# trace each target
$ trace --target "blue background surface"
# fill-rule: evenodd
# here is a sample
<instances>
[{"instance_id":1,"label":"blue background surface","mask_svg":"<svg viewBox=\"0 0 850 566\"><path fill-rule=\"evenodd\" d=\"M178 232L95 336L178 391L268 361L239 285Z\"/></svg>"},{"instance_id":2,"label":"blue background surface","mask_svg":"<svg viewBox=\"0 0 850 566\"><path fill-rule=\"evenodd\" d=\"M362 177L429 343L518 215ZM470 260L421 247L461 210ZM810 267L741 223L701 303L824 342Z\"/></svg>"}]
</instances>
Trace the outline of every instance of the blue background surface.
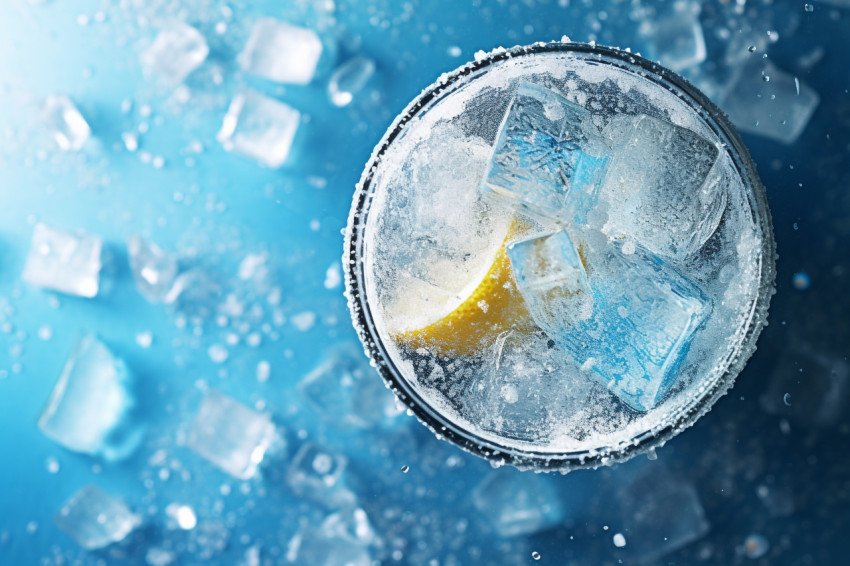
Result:
<instances>
[{"instance_id":1,"label":"blue background surface","mask_svg":"<svg viewBox=\"0 0 850 566\"><path fill-rule=\"evenodd\" d=\"M332 345L356 341L340 286L325 289L326 270L339 261L350 198L365 161L395 115L437 76L471 59L476 50L570 37L639 48L627 3L582 1L336 2L335 23L321 23L308 2L89 0L32 5L25 0L0 2L0 320L11 324L0 340L0 564L34 564L67 561L144 564L146 548L156 545L174 550L177 564L238 564L248 548L259 544L264 563L285 563L286 543L304 522L318 522L327 512L294 496L279 477L287 464L285 455L256 481L235 482L176 442L208 386L275 415L287 431L291 452L306 439L332 447L351 458L351 481L386 545L374 557L386 564L531 563L534 550L546 564L634 564L629 547L615 548L612 533L629 531L606 496L641 466L662 466L695 485L712 529L698 541L663 558L664 564L839 564L847 553L843 534L850 525L850 463L845 450L850 432L846 386L841 397L843 419L826 427L815 427L792 407L826 371L847 369L850 310L847 294L850 239L850 9L816 1L811 13L799 1L743 2L755 30L780 32L768 51L772 60L820 92L821 103L803 135L792 146L744 135L768 191L780 254L776 294L760 347L730 393L694 427L659 451L657 460L548 478L568 509L563 524L528 537L499 538L468 496L491 466L440 441L404 414L393 430L341 431L321 422L294 387ZM65 451L42 435L35 424L77 334L94 331L134 370L149 430L144 444L131 459L114 465ZM188 254L221 275L222 293L209 304L213 308L232 292L250 304L263 304L264 295L234 278L238 264L249 253L268 253L272 284L282 289L280 311L288 321L275 325L271 304L251 329L264 333L261 347L233 346L226 364L213 364L206 351L232 331L207 315L180 327L176 312L147 303L134 289L123 241L138 233L165 249ZM243 74L234 63L252 22L261 14L327 30L340 44L340 61L359 53L376 59L381 100L338 109L327 103L324 78L306 87L278 86ZM28 286L19 280L35 221L102 235L112 258L104 273L105 291L94 300L60 296ZM281 170L269 170L223 150L214 139L232 94L246 84L300 108L308 116L296 137L297 154ZM53 515L75 490L94 482L144 514L147 525L122 545L94 553L83 552L53 524ZM137 59L163 22L177 18L199 27L211 45L209 60L186 81L192 97L185 104L143 76ZM57 152L38 118L41 101L49 94L68 94L92 126L92 138L80 153ZM162 508L174 501L193 505L202 525L226 525L227 547L205 558L192 534L166 529ZM800 371L787 416L766 413L759 400L789 363ZM145 122L150 131L140 136L140 149L166 160L159 170L124 149L119 136ZM793 500L793 513L773 517L757 492L762 485ZM766 536L771 550L759 560L747 559L741 547L751 532ZM169 478L163 481L149 460L159 448L168 451ZM292 314L315 312L317 324L303 332L291 323ZM259 384L255 376L259 359L271 363L271 379ZM791 283L796 272L807 272L812 284L802 291ZM151 331L154 345L141 349L135 335ZM185 149L197 139L205 148L197 156ZM821 53L818 63L806 69L805 59ZM53 330L49 340L38 337L45 324ZM804 352L814 352L825 362L815 365ZM59 462L59 472L49 473L46 461Z\"/></svg>"}]
</instances>

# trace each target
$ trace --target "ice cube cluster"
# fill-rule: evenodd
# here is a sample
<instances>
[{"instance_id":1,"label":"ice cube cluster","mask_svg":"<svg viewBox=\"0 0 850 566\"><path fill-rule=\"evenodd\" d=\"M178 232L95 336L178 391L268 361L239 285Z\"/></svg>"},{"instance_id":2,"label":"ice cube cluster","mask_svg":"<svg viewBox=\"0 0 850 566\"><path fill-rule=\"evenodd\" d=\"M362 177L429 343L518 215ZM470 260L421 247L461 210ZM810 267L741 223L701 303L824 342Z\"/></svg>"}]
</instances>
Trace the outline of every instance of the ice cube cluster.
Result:
<instances>
[{"instance_id":1,"label":"ice cube cluster","mask_svg":"<svg viewBox=\"0 0 850 566\"><path fill-rule=\"evenodd\" d=\"M700 387L720 378L748 320L759 286L760 238L747 189L725 145L696 112L671 93L625 70L609 69L553 54L524 67L521 61L504 61L435 104L397 137L375 172L375 198L370 211L373 244L367 248L367 293L379 298L378 322L390 344L396 336L453 325L459 334L468 320L487 328L487 289L505 250L511 278L495 284L515 288L522 300L515 301L512 319L532 321L506 328L496 325L484 344L451 359L438 346L409 346L400 338L391 353L406 378L427 401L484 438L515 446L555 450L600 449L627 442L699 396ZM440 174L444 167L456 171L455 177ZM675 12L674 17L691 18L691 14ZM449 167L460 159L464 167Z\"/></svg>"}]
</instances>

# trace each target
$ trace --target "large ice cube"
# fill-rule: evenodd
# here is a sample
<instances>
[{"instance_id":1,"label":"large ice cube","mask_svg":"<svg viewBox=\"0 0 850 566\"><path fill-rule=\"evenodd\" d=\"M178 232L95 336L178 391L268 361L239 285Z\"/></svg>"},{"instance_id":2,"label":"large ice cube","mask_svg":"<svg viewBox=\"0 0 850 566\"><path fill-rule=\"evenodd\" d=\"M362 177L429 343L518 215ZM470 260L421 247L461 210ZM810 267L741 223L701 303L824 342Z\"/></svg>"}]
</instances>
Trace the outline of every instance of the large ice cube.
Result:
<instances>
[{"instance_id":1,"label":"large ice cube","mask_svg":"<svg viewBox=\"0 0 850 566\"><path fill-rule=\"evenodd\" d=\"M86 298L92 298L97 295L99 288L99 276L102 265L101 260L102 241L99 237L82 233L75 233L55 228L39 223L35 227L29 251L22 276L23 280L32 285Z\"/></svg>"},{"instance_id":2,"label":"large ice cube","mask_svg":"<svg viewBox=\"0 0 850 566\"><path fill-rule=\"evenodd\" d=\"M106 346L91 335L85 335L78 340L68 358L38 423L44 434L70 450L100 456L107 460L119 460L128 456L137 448L144 434L144 428L134 413L136 402L132 392L133 380L124 362L114 356Z\"/></svg>"},{"instance_id":3,"label":"large ice cube","mask_svg":"<svg viewBox=\"0 0 850 566\"><path fill-rule=\"evenodd\" d=\"M329 451L312 443L305 443L294 457L287 474L287 481L294 492L300 496L309 498L330 508L341 508L353 504L355 500L354 494L344 486L343 476L348 460L343 456Z\"/></svg>"},{"instance_id":4,"label":"large ice cube","mask_svg":"<svg viewBox=\"0 0 850 566\"><path fill-rule=\"evenodd\" d=\"M209 53L209 48L204 37L197 29L181 22L173 22L162 29L151 45L141 54L141 64L144 71L147 75L155 75L165 84L169 86L177 86L206 60Z\"/></svg>"},{"instance_id":5,"label":"large ice cube","mask_svg":"<svg viewBox=\"0 0 850 566\"><path fill-rule=\"evenodd\" d=\"M165 252L152 242L148 242L135 235L128 238L127 245L130 266L138 291L151 303L171 302L174 297L171 291L178 273L178 264L175 257Z\"/></svg>"},{"instance_id":6,"label":"large ice cube","mask_svg":"<svg viewBox=\"0 0 850 566\"><path fill-rule=\"evenodd\" d=\"M481 187L483 195L495 201L522 208L533 215L560 220L584 222L586 214L595 203L600 182L608 161L607 148L596 133L589 112L550 89L524 81L519 86L502 124L495 146L490 169Z\"/></svg>"},{"instance_id":7,"label":"large ice cube","mask_svg":"<svg viewBox=\"0 0 850 566\"><path fill-rule=\"evenodd\" d=\"M795 422L812 427L828 427L833 426L846 416L850 407L850 364L838 354L826 352L799 340L790 340L788 347L784 348L776 363L770 382L760 400L762 408L770 414L792 418Z\"/></svg>"},{"instance_id":8,"label":"large ice cube","mask_svg":"<svg viewBox=\"0 0 850 566\"><path fill-rule=\"evenodd\" d=\"M657 464L647 464L617 490L616 499L621 515L622 532L626 543L623 551L639 563L654 563L657 559L702 537L710 530L701 503L694 486L677 478Z\"/></svg>"},{"instance_id":9,"label":"large ice cube","mask_svg":"<svg viewBox=\"0 0 850 566\"><path fill-rule=\"evenodd\" d=\"M771 61L760 58L752 57L742 68L735 82L722 100L720 104L738 128L744 131L763 136L788 144L793 143L800 135L807 125L819 102L818 94L798 78L776 67Z\"/></svg>"},{"instance_id":10,"label":"large ice cube","mask_svg":"<svg viewBox=\"0 0 850 566\"><path fill-rule=\"evenodd\" d=\"M655 17L643 19L638 33L648 41L647 57L658 60L664 65L676 71L680 71L703 62L706 57L706 46L703 31L699 19L702 4L689 0L682 0L660 5Z\"/></svg>"},{"instance_id":11,"label":"large ice cube","mask_svg":"<svg viewBox=\"0 0 850 566\"><path fill-rule=\"evenodd\" d=\"M137 527L141 524L141 517L131 512L125 503L109 495L96 486L86 486L78 491L61 509L55 518L56 524L82 547L89 550L99 549L123 540Z\"/></svg>"},{"instance_id":12,"label":"large ice cube","mask_svg":"<svg viewBox=\"0 0 850 566\"><path fill-rule=\"evenodd\" d=\"M258 413L227 396L216 391L210 391L203 400L187 438L187 446L195 452L225 472L239 479L251 479L268 453L279 448L282 440L269 416Z\"/></svg>"},{"instance_id":13,"label":"large ice cube","mask_svg":"<svg viewBox=\"0 0 850 566\"><path fill-rule=\"evenodd\" d=\"M372 559L368 550L361 545L345 537L334 536L320 529L304 527L290 540L287 550L286 558L289 563L317 566L372 566Z\"/></svg>"},{"instance_id":14,"label":"large ice cube","mask_svg":"<svg viewBox=\"0 0 850 566\"><path fill-rule=\"evenodd\" d=\"M568 327L590 317L593 309L593 298L585 269L578 252L566 231L562 230L553 234L517 242L509 246L507 252L511 262L516 283L537 325L552 335L559 335Z\"/></svg>"},{"instance_id":15,"label":"large ice cube","mask_svg":"<svg viewBox=\"0 0 850 566\"><path fill-rule=\"evenodd\" d=\"M246 91L233 98L217 137L224 149L253 159L263 165L273 168L280 167L286 160L290 152L301 117L300 112L286 104L252 91Z\"/></svg>"},{"instance_id":16,"label":"large ice cube","mask_svg":"<svg viewBox=\"0 0 850 566\"><path fill-rule=\"evenodd\" d=\"M727 195L721 168L717 163L719 150L712 142L689 130L649 116L617 116L610 122L604 133L615 146L615 153L607 173L602 195L608 202L609 222L605 229L611 237L629 236L657 255L681 257L699 249L717 228L726 205Z\"/></svg>"},{"instance_id":17,"label":"large ice cube","mask_svg":"<svg viewBox=\"0 0 850 566\"><path fill-rule=\"evenodd\" d=\"M311 30L295 26L270 18L262 18L255 23L250 36L243 50L238 57L238 63L245 71L277 82L304 85L311 83L323 51L323 45L317 34Z\"/></svg>"},{"instance_id":18,"label":"large ice cube","mask_svg":"<svg viewBox=\"0 0 850 566\"><path fill-rule=\"evenodd\" d=\"M652 409L672 386L678 369L688 350L695 333L711 311L711 303L695 285L658 257L637 246L628 243L630 253L623 253L615 243L595 253L588 258L590 274L589 283L593 298L592 316L576 323L543 328L558 345L566 349L587 374L604 385L637 412ZM533 313L537 303L532 301L529 306Z\"/></svg>"},{"instance_id":19,"label":"large ice cube","mask_svg":"<svg viewBox=\"0 0 850 566\"><path fill-rule=\"evenodd\" d=\"M301 381L298 388L316 412L320 414L324 420L341 428L352 426L367 428L390 424L400 413L393 394L388 390L374 368L372 368L360 349L355 346L345 345L327 351L324 360Z\"/></svg>"},{"instance_id":20,"label":"large ice cube","mask_svg":"<svg viewBox=\"0 0 850 566\"><path fill-rule=\"evenodd\" d=\"M67 96L53 95L46 98L43 110L43 117L44 121L51 132L52 136L59 148L65 151L77 151L81 149L92 133L90 127L80 112Z\"/></svg>"},{"instance_id":21,"label":"large ice cube","mask_svg":"<svg viewBox=\"0 0 850 566\"><path fill-rule=\"evenodd\" d=\"M522 473L513 469L500 469L491 473L475 488L472 494L473 503L481 516L491 524L500 536L507 537L532 534L556 525L562 521L564 513L550 478L544 475Z\"/></svg>"}]
</instances>

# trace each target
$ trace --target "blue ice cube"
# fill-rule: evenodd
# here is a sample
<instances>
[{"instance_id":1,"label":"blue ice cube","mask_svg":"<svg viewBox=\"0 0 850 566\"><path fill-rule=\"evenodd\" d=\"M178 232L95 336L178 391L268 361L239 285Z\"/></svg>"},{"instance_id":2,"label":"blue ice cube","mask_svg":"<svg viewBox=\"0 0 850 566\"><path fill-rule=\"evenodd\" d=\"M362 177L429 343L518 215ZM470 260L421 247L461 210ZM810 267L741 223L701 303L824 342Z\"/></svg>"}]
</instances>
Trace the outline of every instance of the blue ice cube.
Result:
<instances>
[{"instance_id":1,"label":"blue ice cube","mask_svg":"<svg viewBox=\"0 0 850 566\"><path fill-rule=\"evenodd\" d=\"M628 406L637 411L646 411L654 407L670 389L696 332L711 312L711 303L697 286L680 274L669 264L639 246L627 243L624 247L631 253L623 253L616 244L607 246L604 252L589 257L590 273L589 281L593 297L593 308L591 317L572 325L562 325L559 334L549 334L561 347L565 348L590 376L604 385Z\"/></svg>"},{"instance_id":2,"label":"blue ice cube","mask_svg":"<svg viewBox=\"0 0 850 566\"><path fill-rule=\"evenodd\" d=\"M492 472L475 488L472 494L473 503L481 515L490 523L500 536L507 537L532 534L558 524L564 519L564 512L550 478L545 475L530 474L507 468Z\"/></svg>"},{"instance_id":3,"label":"blue ice cube","mask_svg":"<svg viewBox=\"0 0 850 566\"><path fill-rule=\"evenodd\" d=\"M343 476L348 460L343 456L330 451L312 443L305 443L294 457L287 474L287 482L297 495L311 499L330 508L340 508L352 505L355 501L355 496L345 485Z\"/></svg>"},{"instance_id":4,"label":"blue ice cube","mask_svg":"<svg viewBox=\"0 0 850 566\"><path fill-rule=\"evenodd\" d=\"M618 116L606 126L605 133L615 149L600 196L608 202L609 225L606 229L611 237L629 236L655 254L670 257L682 257L699 249L716 230L726 206L727 198L722 168L717 165L719 150L711 141L690 130L650 116Z\"/></svg>"},{"instance_id":5,"label":"blue ice cube","mask_svg":"<svg viewBox=\"0 0 850 566\"><path fill-rule=\"evenodd\" d=\"M578 252L566 231L562 230L553 234L529 239L509 245L507 252L511 262L517 286L527 305L536 324L552 335L559 335L569 330L572 325L589 317L593 309L593 298L586 272Z\"/></svg>"},{"instance_id":6,"label":"blue ice cube","mask_svg":"<svg viewBox=\"0 0 850 566\"><path fill-rule=\"evenodd\" d=\"M633 243L625 243L626 254L615 244L593 253L588 257L590 276L586 271L577 250L566 231L527 240L511 245L508 250L518 287L536 323L560 346L566 349L590 376L603 384L629 406L638 411L645 411L653 407L669 390L696 331L711 311L710 302L697 287L661 259Z\"/></svg>"},{"instance_id":7,"label":"blue ice cube","mask_svg":"<svg viewBox=\"0 0 850 566\"><path fill-rule=\"evenodd\" d=\"M69 535L82 547L89 550L99 549L123 540L137 527L141 524L141 518L130 510L125 503L112 497L95 486L86 486L78 491L62 508L55 518L56 525Z\"/></svg>"},{"instance_id":8,"label":"blue ice cube","mask_svg":"<svg viewBox=\"0 0 850 566\"><path fill-rule=\"evenodd\" d=\"M144 436L144 428L135 415L136 401L132 392L133 379L124 362L113 355L106 346L91 335L85 335L77 341L65 364L63 370L38 423L43 433L56 442L73 451L100 456L109 461L120 460L130 455L138 446Z\"/></svg>"},{"instance_id":9,"label":"blue ice cube","mask_svg":"<svg viewBox=\"0 0 850 566\"><path fill-rule=\"evenodd\" d=\"M188 447L223 471L238 479L249 479L253 477L268 453L281 449L283 441L269 415L259 413L243 405L230 397L212 390L203 400L188 435L187 442Z\"/></svg>"},{"instance_id":10,"label":"blue ice cube","mask_svg":"<svg viewBox=\"0 0 850 566\"><path fill-rule=\"evenodd\" d=\"M324 360L301 381L298 388L315 411L326 421L342 429L352 426L363 428L391 425L401 412L396 403L394 395L384 386L384 382L371 366L360 348L352 345L341 345L327 351Z\"/></svg>"},{"instance_id":11,"label":"blue ice cube","mask_svg":"<svg viewBox=\"0 0 850 566\"><path fill-rule=\"evenodd\" d=\"M608 159L605 145L595 130L589 112L550 89L524 81L520 86L508 110L496 142L490 170L481 187L482 194L491 200L520 207L530 214L558 220L566 220L584 223L586 214L594 205Z\"/></svg>"}]
</instances>

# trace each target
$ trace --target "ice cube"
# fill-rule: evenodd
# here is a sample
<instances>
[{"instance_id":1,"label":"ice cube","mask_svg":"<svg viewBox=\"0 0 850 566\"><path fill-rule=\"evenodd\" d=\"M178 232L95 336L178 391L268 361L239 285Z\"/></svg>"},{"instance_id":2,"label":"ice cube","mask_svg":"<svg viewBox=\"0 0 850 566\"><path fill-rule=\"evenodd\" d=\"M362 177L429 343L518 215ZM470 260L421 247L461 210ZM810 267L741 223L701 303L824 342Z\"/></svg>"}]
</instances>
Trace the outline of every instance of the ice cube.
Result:
<instances>
[{"instance_id":1,"label":"ice cube","mask_svg":"<svg viewBox=\"0 0 850 566\"><path fill-rule=\"evenodd\" d=\"M706 57L706 46L702 27L699 20L701 3L684 0L661 6L655 17L644 19L641 23L638 33L648 41L647 56L676 71L680 71L703 62Z\"/></svg>"},{"instance_id":2,"label":"ice cube","mask_svg":"<svg viewBox=\"0 0 850 566\"><path fill-rule=\"evenodd\" d=\"M258 413L222 393L211 391L204 398L187 438L188 447L220 469L234 477L241 479L251 479L268 453L280 449L282 440L269 416Z\"/></svg>"},{"instance_id":3,"label":"ice cube","mask_svg":"<svg viewBox=\"0 0 850 566\"><path fill-rule=\"evenodd\" d=\"M351 426L367 428L391 424L400 413L393 394L386 388L383 381L365 357L361 349L350 345L343 345L326 351L324 360L299 383L298 389L317 413L325 420L342 429Z\"/></svg>"},{"instance_id":4,"label":"ice cube","mask_svg":"<svg viewBox=\"0 0 850 566\"><path fill-rule=\"evenodd\" d=\"M150 303L173 302L175 297L170 293L178 273L178 266L176 258L160 249L156 244L144 240L135 235L128 238L127 245L130 267L138 290Z\"/></svg>"},{"instance_id":5,"label":"ice cube","mask_svg":"<svg viewBox=\"0 0 850 566\"><path fill-rule=\"evenodd\" d=\"M374 74L376 67L374 61L362 56L357 56L346 62L334 71L330 78L328 86L328 94L331 101L335 106L342 107L351 103L353 99L366 85Z\"/></svg>"},{"instance_id":6,"label":"ice cube","mask_svg":"<svg viewBox=\"0 0 850 566\"><path fill-rule=\"evenodd\" d=\"M100 456L109 461L120 460L130 455L138 446L144 436L144 428L135 414L136 402L132 392L133 379L124 362L114 356L107 347L92 335L85 335L78 340L68 358L38 423L43 433L56 442L73 451Z\"/></svg>"},{"instance_id":7,"label":"ice cube","mask_svg":"<svg viewBox=\"0 0 850 566\"><path fill-rule=\"evenodd\" d=\"M760 58L752 57L743 66L735 82L722 100L720 104L737 127L746 132L763 136L788 144L793 143L800 135L807 125L819 102L818 94L798 78L776 67L771 61Z\"/></svg>"},{"instance_id":8,"label":"ice cube","mask_svg":"<svg viewBox=\"0 0 850 566\"><path fill-rule=\"evenodd\" d=\"M59 148L65 151L77 151L81 149L92 133L90 127L80 112L67 96L53 95L46 98L43 110L43 120L51 131L52 136Z\"/></svg>"},{"instance_id":9,"label":"ice cube","mask_svg":"<svg viewBox=\"0 0 850 566\"><path fill-rule=\"evenodd\" d=\"M200 66L206 59L209 53L209 48L204 37L197 29L181 22L173 22L162 29L151 45L141 54L141 65L146 75L155 75L165 84L169 86L176 86L183 82L185 78Z\"/></svg>"},{"instance_id":10,"label":"ice cube","mask_svg":"<svg viewBox=\"0 0 850 566\"><path fill-rule=\"evenodd\" d=\"M320 530L326 536L348 540L365 547L378 544L380 539L374 530L365 511L358 507L353 508L349 507L328 516L321 525Z\"/></svg>"},{"instance_id":11,"label":"ice cube","mask_svg":"<svg viewBox=\"0 0 850 566\"><path fill-rule=\"evenodd\" d=\"M695 333L711 312L711 304L699 288L658 257L636 245L627 255L614 244L588 258L590 287L593 297L592 316L575 324L562 324L559 329L543 328L559 346L566 349L587 375L605 386L627 405L636 411L646 411L654 407L670 389ZM535 302L528 306L534 310Z\"/></svg>"},{"instance_id":12,"label":"ice cube","mask_svg":"<svg viewBox=\"0 0 850 566\"><path fill-rule=\"evenodd\" d=\"M80 490L64 505L54 519L58 527L70 536L82 547L89 550L99 549L123 540L136 528L141 524L141 518L130 510L125 503L109 495L96 486L86 486Z\"/></svg>"},{"instance_id":13,"label":"ice cube","mask_svg":"<svg viewBox=\"0 0 850 566\"><path fill-rule=\"evenodd\" d=\"M621 516L622 532L627 543L622 551L639 563L650 563L704 536L710 528L696 490L692 485L677 478L657 464L650 464L643 467L617 490L616 497Z\"/></svg>"},{"instance_id":14,"label":"ice cube","mask_svg":"<svg viewBox=\"0 0 850 566\"><path fill-rule=\"evenodd\" d=\"M286 160L289 155L301 117L301 113L286 104L252 91L246 91L233 98L217 137L225 150L236 153L255 160L265 166L272 168L280 167Z\"/></svg>"},{"instance_id":15,"label":"ice cube","mask_svg":"<svg viewBox=\"0 0 850 566\"><path fill-rule=\"evenodd\" d=\"M287 481L294 492L300 496L309 498L330 508L341 508L354 503L355 497L353 493L344 486L343 475L348 462L344 456L333 453L321 447L311 443L305 443L295 455L287 473Z\"/></svg>"},{"instance_id":16,"label":"ice cube","mask_svg":"<svg viewBox=\"0 0 850 566\"><path fill-rule=\"evenodd\" d=\"M481 187L482 194L492 200L513 206L519 206L530 214L558 220L584 222L587 213L596 203L598 189L608 161L607 149L592 124L590 114L583 108L550 89L524 81L519 87L503 121L495 146L489 171Z\"/></svg>"},{"instance_id":17,"label":"ice cube","mask_svg":"<svg viewBox=\"0 0 850 566\"><path fill-rule=\"evenodd\" d=\"M770 414L791 418L796 422L811 427L832 427L848 414L850 406L850 365L839 354L831 354L798 340L791 340L789 347L784 348L775 365L770 382L760 399L761 407Z\"/></svg>"},{"instance_id":18,"label":"ice cube","mask_svg":"<svg viewBox=\"0 0 850 566\"><path fill-rule=\"evenodd\" d=\"M726 188L721 168L717 163L719 150L712 142L689 130L649 116L619 116L611 121L604 132L616 149L605 180L602 195L609 204L609 219L605 229L611 237L629 236L657 255L680 258L699 249L716 230L726 206Z\"/></svg>"},{"instance_id":19,"label":"ice cube","mask_svg":"<svg viewBox=\"0 0 850 566\"><path fill-rule=\"evenodd\" d=\"M559 335L572 325L590 317L593 310L593 298L585 269L578 252L566 231L561 230L553 234L529 239L511 244L507 249L517 286L537 325L551 335Z\"/></svg>"},{"instance_id":20,"label":"ice cube","mask_svg":"<svg viewBox=\"0 0 850 566\"><path fill-rule=\"evenodd\" d=\"M39 287L50 289L70 295L92 298L98 294L101 265L102 240L98 237L79 232L75 233L55 228L39 223L35 227L22 278L26 282Z\"/></svg>"},{"instance_id":21,"label":"ice cube","mask_svg":"<svg viewBox=\"0 0 850 566\"><path fill-rule=\"evenodd\" d=\"M501 469L490 473L472 492L473 503L482 517L490 523L500 536L507 537L532 534L559 524L563 519L564 513L550 478L544 475L522 473L513 469Z\"/></svg>"},{"instance_id":22,"label":"ice cube","mask_svg":"<svg viewBox=\"0 0 850 566\"><path fill-rule=\"evenodd\" d=\"M368 550L361 545L345 537L334 536L320 529L304 527L289 541L286 558L289 563L317 566L372 566L372 559Z\"/></svg>"},{"instance_id":23,"label":"ice cube","mask_svg":"<svg viewBox=\"0 0 850 566\"><path fill-rule=\"evenodd\" d=\"M270 18L262 18L255 23L250 36L243 50L238 57L238 63L245 71L276 82L303 85L310 83L315 75L323 50L323 43L314 31L296 26Z\"/></svg>"}]
</instances>

